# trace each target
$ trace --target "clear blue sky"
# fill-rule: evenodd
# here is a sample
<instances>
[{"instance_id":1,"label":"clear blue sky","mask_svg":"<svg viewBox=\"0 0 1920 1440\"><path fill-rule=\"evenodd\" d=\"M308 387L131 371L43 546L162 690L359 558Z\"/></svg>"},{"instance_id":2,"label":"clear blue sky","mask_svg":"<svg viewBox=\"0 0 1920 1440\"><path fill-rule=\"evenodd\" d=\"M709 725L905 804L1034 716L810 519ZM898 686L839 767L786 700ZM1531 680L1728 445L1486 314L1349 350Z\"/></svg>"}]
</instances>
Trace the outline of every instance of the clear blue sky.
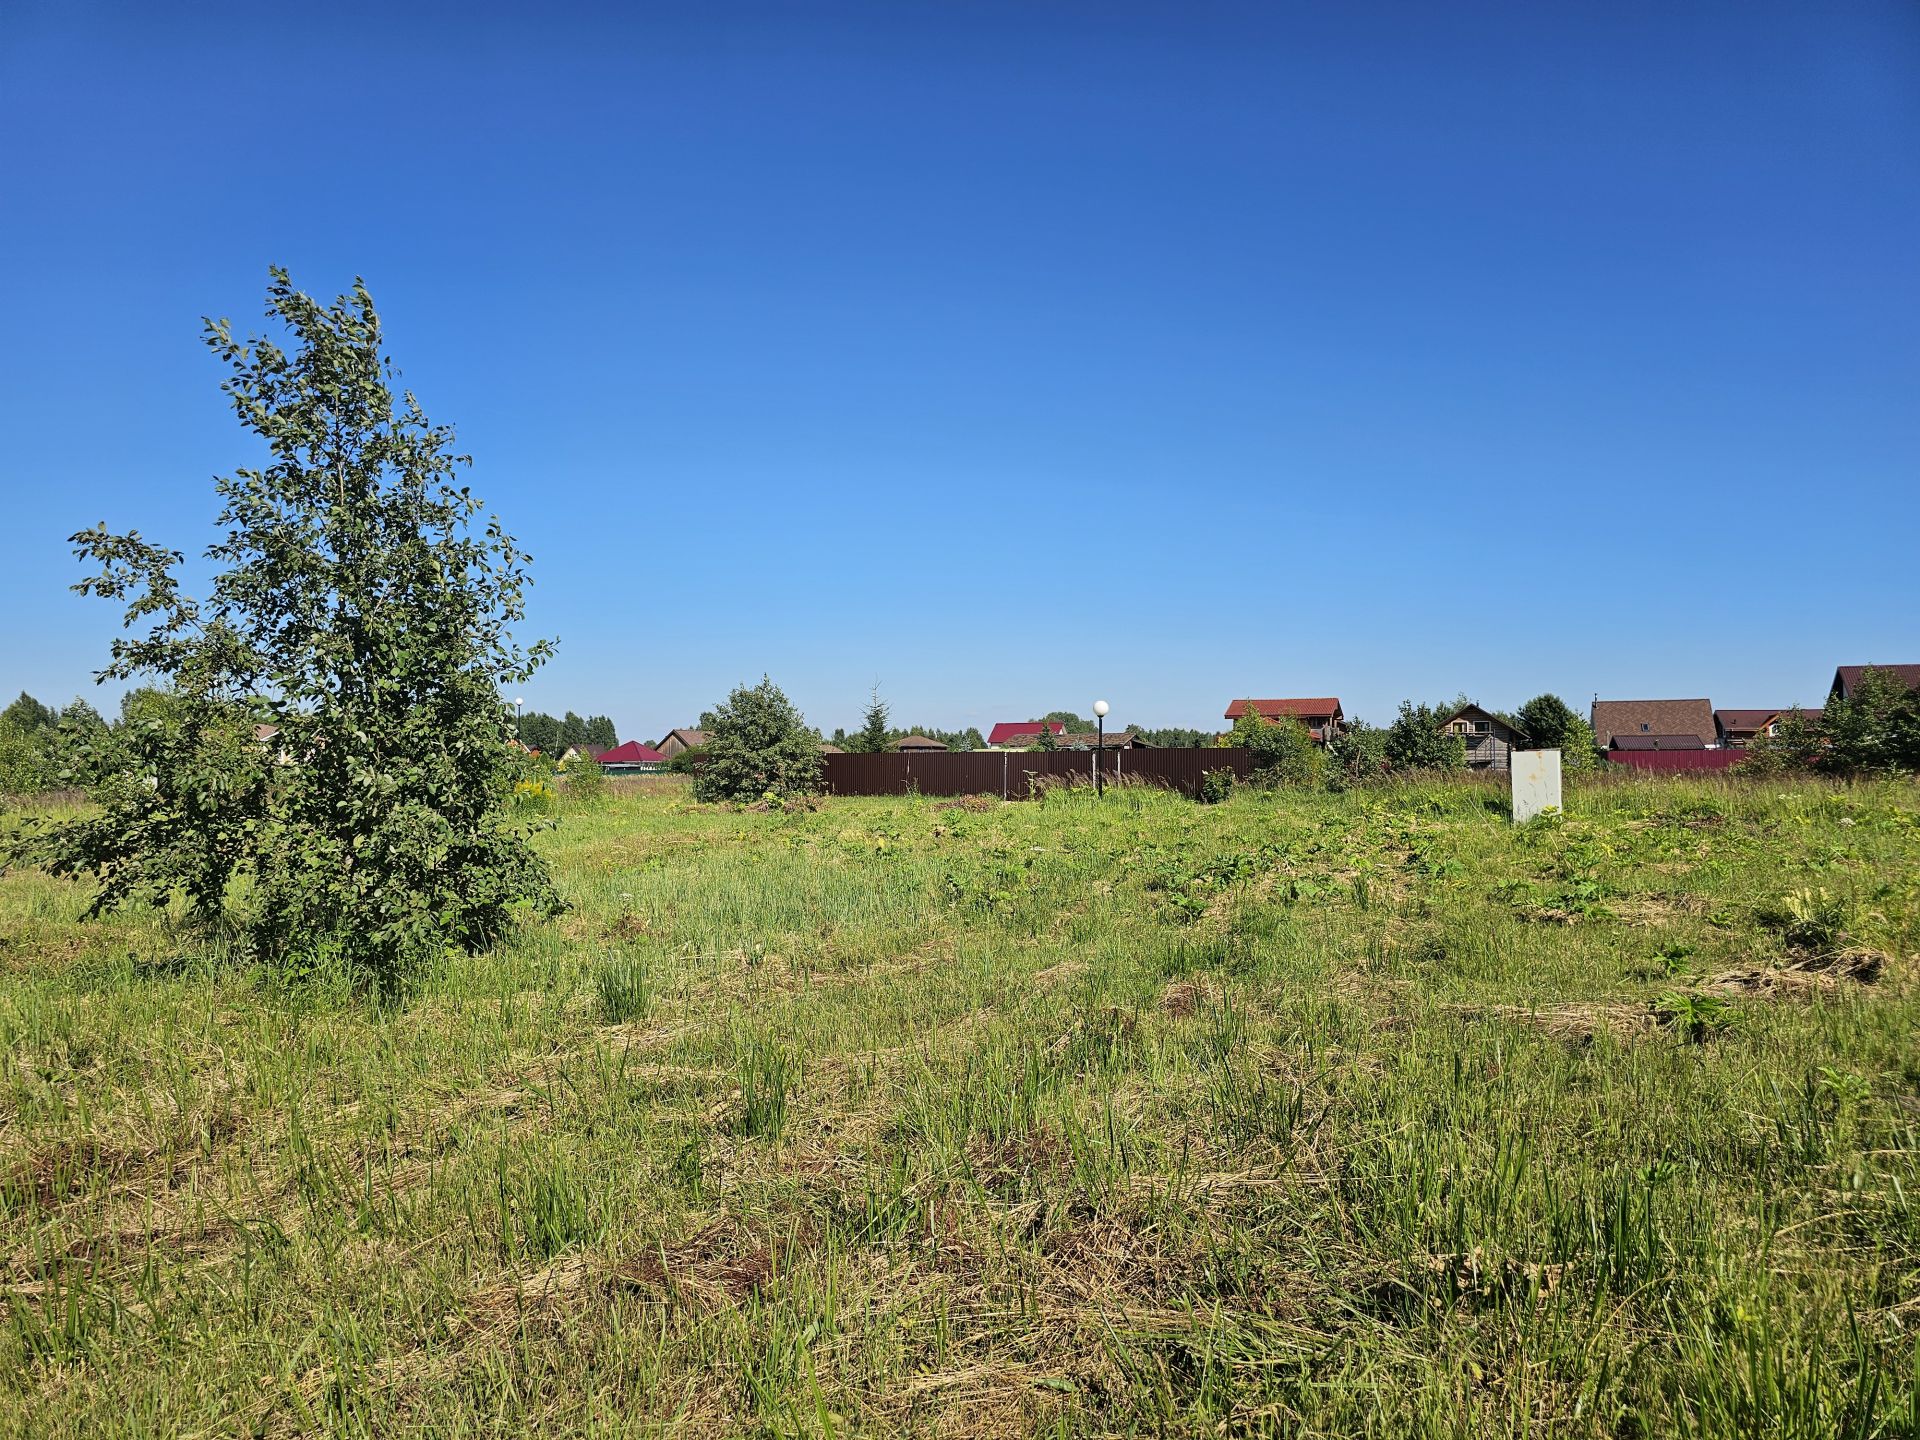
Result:
<instances>
[{"instance_id":1,"label":"clear blue sky","mask_svg":"<svg viewBox=\"0 0 1920 1440\"><path fill-rule=\"evenodd\" d=\"M210 477L251 459L197 338L203 313L258 327L268 264L328 296L366 276L409 384L477 457L473 483L535 555L532 620L562 651L525 692L531 706L612 713L624 736L651 739L767 671L825 728L851 723L876 679L900 720L960 727L1110 699L1121 720L1210 725L1235 695L1340 694L1351 711L1384 720L1401 697L1700 696L1743 707L1818 698L1835 663L1920 658L1920 7L1886 4L1082 4L235 6L11 0L0 11L0 245L8 291L0 317L0 686L58 702L92 687L115 617L78 595L64 536L99 519L196 551L211 537Z\"/></svg>"}]
</instances>

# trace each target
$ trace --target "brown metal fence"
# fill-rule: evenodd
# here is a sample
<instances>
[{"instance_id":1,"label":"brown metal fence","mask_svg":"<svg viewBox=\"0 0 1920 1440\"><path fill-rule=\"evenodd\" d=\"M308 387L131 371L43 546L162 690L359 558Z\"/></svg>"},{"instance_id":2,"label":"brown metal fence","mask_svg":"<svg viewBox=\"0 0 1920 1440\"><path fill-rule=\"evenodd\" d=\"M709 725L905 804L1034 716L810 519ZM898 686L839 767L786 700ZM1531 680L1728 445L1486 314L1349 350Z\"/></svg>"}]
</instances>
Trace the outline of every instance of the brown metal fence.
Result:
<instances>
[{"instance_id":1,"label":"brown metal fence","mask_svg":"<svg viewBox=\"0 0 1920 1440\"><path fill-rule=\"evenodd\" d=\"M863 754L831 753L823 757L826 789L834 795L895 795L909 793L944 796L983 794L1021 800L1049 784L1093 783L1095 757L1108 784L1151 784L1197 796L1205 772L1226 769L1242 780L1251 772L1251 753L1243 748L1208 748L1038 752L977 751Z\"/></svg>"}]
</instances>

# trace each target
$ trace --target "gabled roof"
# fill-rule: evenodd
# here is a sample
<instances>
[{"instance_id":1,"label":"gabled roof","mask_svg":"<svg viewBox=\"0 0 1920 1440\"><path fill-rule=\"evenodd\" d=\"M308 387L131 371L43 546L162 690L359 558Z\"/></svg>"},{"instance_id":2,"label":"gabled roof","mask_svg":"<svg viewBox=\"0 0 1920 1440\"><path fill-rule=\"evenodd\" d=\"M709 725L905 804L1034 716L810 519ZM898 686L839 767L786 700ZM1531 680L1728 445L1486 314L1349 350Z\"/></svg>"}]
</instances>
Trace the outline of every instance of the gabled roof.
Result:
<instances>
[{"instance_id":1,"label":"gabled roof","mask_svg":"<svg viewBox=\"0 0 1920 1440\"><path fill-rule=\"evenodd\" d=\"M1057 736L1065 733L1065 725L1061 722L1024 721L1020 722L998 722L994 724L988 737L988 745L999 746L1027 737L1036 737L1044 730L1050 730Z\"/></svg>"},{"instance_id":2,"label":"gabled roof","mask_svg":"<svg viewBox=\"0 0 1920 1440\"><path fill-rule=\"evenodd\" d=\"M1700 736L1688 733L1668 735L1638 734L1617 734L1612 737L1610 748L1625 751L1648 751L1703 750L1708 748Z\"/></svg>"},{"instance_id":3,"label":"gabled roof","mask_svg":"<svg viewBox=\"0 0 1920 1440\"><path fill-rule=\"evenodd\" d=\"M1522 727L1495 714L1476 704L1470 703L1459 708L1445 719L1441 724L1446 725L1463 718L1471 718L1483 720L1500 727L1522 738L1527 738L1527 734Z\"/></svg>"},{"instance_id":4,"label":"gabled roof","mask_svg":"<svg viewBox=\"0 0 1920 1440\"><path fill-rule=\"evenodd\" d=\"M700 748L708 743L708 735L703 729L687 728L678 728L668 732L658 744L663 747L670 738L678 737L681 743L688 748Z\"/></svg>"},{"instance_id":5,"label":"gabled roof","mask_svg":"<svg viewBox=\"0 0 1920 1440\"><path fill-rule=\"evenodd\" d=\"M1759 731L1785 713L1778 709L1737 709L1723 708L1714 710L1715 720L1724 731Z\"/></svg>"},{"instance_id":6,"label":"gabled roof","mask_svg":"<svg viewBox=\"0 0 1920 1440\"><path fill-rule=\"evenodd\" d=\"M1099 731L1083 733L1063 734L1058 737L1058 743L1062 748L1091 750L1099 747L1101 743ZM1128 731L1108 732L1104 737L1104 748L1126 748L1134 742L1134 732Z\"/></svg>"},{"instance_id":7,"label":"gabled roof","mask_svg":"<svg viewBox=\"0 0 1920 1440\"><path fill-rule=\"evenodd\" d=\"M1324 719L1343 714L1338 697L1304 697L1269 699L1238 699L1230 703L1225 712L1225 719L1236 720L1250 710L1268 719L1287 717L1303 719Z\"/></svg>"},{"instance_id":8,"label":"gabled roof","mask_svg":"<svg viewBox=\"0 0 1920 1440\"><path fill-rule=\"evenodd\" d=\"M610 765L664 763L668 757L657 750L636 741L628 741L595 757L601 765Z\"/></svg>"},{"instance_id":9,"label":"gabled roof","mask_svg":"<svg viewBox=\"0 0 1920 1440\"><path fill-rule=\"evenodd\" d=\"M1705 745L1713 744L1717 736L1710 699L1593 701L1591 722L1598 745L1606 749L1615 735L1668 736L1693 734Z\"/></svg>"},{"instance_id":10,"label":"gabled roof","mask_svg":"<svg viewBox=\"0 0 1920 1440\"><path fill-rule=\"evenodd\" d=\"M949 748L945 743L932 738L916 734L905 736L893 742L890 748L896 751L907 750L945 750Z\"/></svg>"},{"instance_id":11,"label":"gabled roof","mask_svg":"<svg viewBox=\"0 0 1920 1440\"><path fill-rule=\"evenodd\" d=\"M1837 667L1829 695L1850 695L1857 687L1864 672L1869 668L1892 674L1912 689L1920 689L1920 663L1904 664L1877 665L1845 665Z\"/></svg>"}]
</instances>

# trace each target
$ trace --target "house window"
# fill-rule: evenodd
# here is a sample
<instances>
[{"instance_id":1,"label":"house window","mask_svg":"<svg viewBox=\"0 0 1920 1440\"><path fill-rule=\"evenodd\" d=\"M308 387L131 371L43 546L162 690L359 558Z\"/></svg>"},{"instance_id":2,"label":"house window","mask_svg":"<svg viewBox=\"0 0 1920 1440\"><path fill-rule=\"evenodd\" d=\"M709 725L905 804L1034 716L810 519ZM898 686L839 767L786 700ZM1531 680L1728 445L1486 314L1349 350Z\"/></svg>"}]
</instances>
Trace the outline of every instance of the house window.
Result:
<instances>
[{"instance_id":1,"label":"house window","mask_svg":"<svg viewBox=\"0 0 1920 1440\"><path fill-rule=\"evenodd\" d=\"M1642 733L1648 733L1650 730L1650 723L1645 722L1641 723L1639 728Z\"/></svg>"}]
</instances>

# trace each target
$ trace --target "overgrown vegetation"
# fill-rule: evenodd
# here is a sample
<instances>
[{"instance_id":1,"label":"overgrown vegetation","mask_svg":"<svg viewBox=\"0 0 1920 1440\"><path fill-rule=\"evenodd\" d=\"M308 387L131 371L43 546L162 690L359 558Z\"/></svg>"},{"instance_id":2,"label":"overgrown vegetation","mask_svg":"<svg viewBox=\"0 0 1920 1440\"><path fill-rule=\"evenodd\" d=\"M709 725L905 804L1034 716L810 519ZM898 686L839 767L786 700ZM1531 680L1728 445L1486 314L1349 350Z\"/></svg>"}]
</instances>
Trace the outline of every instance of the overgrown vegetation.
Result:
<instances>
[{"instance_id":1,"label":"overgrown vegetation","mask_svg":"<svg viewBox=\"0 0 1920 1440\"><path fill-rule=\"evenodd\" d=\"M1142 790L1052 792L1042 801L828 800L820 809L740 810L655 792L580 811L562 789L557 829L535 838L571 908L424 977L403 1008L376 1004L329 977L227 965L171 924L184 906L81 925L85 887L22 869L0 882L0 1432L60 1437L166 1434L1197 1434L1912 1435L1920 1418L1913 1296L1920 1291L1920 786L1770 780L1762 785L1614 776L1570 786L1566 816L1513 828L1496 785L1464 777L1325 790L1241 788L1209 807Z\"/></svg>"}]
</instances>

